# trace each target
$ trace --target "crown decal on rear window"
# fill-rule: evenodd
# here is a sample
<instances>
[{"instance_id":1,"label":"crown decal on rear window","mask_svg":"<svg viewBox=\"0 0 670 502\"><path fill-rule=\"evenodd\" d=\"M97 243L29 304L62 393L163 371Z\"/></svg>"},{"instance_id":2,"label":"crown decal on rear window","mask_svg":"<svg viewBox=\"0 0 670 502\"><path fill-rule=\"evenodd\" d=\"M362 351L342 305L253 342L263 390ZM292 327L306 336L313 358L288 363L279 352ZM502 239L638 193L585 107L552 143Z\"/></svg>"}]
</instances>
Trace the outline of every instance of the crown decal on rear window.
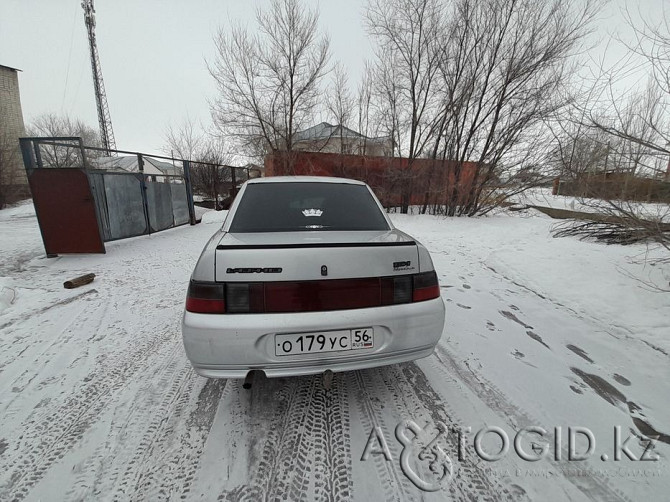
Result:
<instances>
[{"instance_id":1,"label":"crown decal on rear window","mask_svg":"<svg viewBox=\"0 0 670 502\"><path fill-rule=\"evenodd\" d=\"M302 211L302 214L307 217L318 217L322 215L323 211L320 209L306 209Z\"/></svg>"}]
</instances>

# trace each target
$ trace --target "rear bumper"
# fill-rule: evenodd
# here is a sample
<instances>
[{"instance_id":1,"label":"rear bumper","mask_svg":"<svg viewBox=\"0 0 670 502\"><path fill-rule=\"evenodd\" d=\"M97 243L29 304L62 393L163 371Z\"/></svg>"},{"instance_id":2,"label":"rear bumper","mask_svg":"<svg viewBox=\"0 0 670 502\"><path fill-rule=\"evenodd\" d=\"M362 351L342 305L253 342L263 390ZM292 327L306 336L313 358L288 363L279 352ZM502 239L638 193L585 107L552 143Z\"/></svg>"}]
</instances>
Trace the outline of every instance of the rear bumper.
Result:
<instances>
[{"instance_id":1,"label":"rear bumper","mask_svg":"<svg viewBox=\"0 0 670 502\"><path fill-rule=\"evenodd\" d=\"M328 370L335 372L348 371L409 361L429 356L442 335L445 317L445 306L442 298L410 304L329 312L313 312L294 314L263 314L225 315L184 313L182 331L186 353L197 373L208 378L244 378L250 370L261 370L269 377L280 377L316 374ZM275 356L274 334L303 333L359 328L374 327L374 348L325 353L282 356Z\"/></svg>"}]
</instances>

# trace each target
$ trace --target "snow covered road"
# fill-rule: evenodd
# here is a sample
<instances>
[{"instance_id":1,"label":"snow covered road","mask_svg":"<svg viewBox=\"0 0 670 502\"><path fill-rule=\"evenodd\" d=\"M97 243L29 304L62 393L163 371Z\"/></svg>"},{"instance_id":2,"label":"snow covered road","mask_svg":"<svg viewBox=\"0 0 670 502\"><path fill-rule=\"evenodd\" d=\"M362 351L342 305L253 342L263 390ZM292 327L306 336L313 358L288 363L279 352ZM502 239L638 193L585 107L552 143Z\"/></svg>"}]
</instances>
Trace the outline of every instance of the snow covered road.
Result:
<instances>
[{"instance_id":1,"label":"snow covered road","mask_svg":"<svg viewBox=\"0 0 670 502\"><path fill-rule=\"evenodd\" d=\"M415 363L336 375L331 392L324 391L319 378L257 379L249 392L237 381L208 381L194 374L182 350L179 322L188 278L203 244L216 229L216 221L108 244L108 254L45 259L31 205L0 210L0 500L527 500L660 500L670 487L670 402L670 298L647 289L628 274L662 280L664 271L632 263L627 259L644 248L620 248L549 237L550 220L543 217L500 216L478 219L451 219L394 215L396 225L419 239L431 250L447 302L447 327L435 355ZM522 445L530 453L547 442L550 455L533 462L520 459L513 446L499 461L487 461L476 451L474 436L484 429L482 449L497 454L502 443L492 428L500 428L512 444L517 431L534 425L549 431L546 438ZM595 439L594 452L586 461L568 461L568 427L587 427ZM407 446L396 435L396 426L409 419L424 430ZM63 280L89 272L97 274L93 284L74 290L62 289ZM614 461L617 425L635 459ZM447 465L453 469L437 491L421 491L413 481L438 479ZM659 460L640 460L650 435L659 438L649 455ZM554 445L555 428L562 430L557 461ZM409 452L410 475L402 465L403 452ZM583 435L576 449L586 451Z\"/></svg>"}]
</instances>

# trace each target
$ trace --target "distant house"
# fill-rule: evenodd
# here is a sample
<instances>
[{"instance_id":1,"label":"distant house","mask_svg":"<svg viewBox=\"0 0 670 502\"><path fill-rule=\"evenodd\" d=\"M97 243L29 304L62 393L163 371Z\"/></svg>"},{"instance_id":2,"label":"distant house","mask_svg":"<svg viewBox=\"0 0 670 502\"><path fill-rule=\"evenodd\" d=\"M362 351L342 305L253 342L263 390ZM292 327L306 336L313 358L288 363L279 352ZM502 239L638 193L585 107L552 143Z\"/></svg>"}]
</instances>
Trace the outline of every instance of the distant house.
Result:
<instances>
[{"instance_id":1,"label":"distant house","mask_svg":"<svg viewBox=\"0 0 670 502\"><path fill-rule=\"evenodd\" d=\"M314 126L296 133L293 138L293 150L312 152L333 153L339 153L351 155L391 156L393 152L393 143L390 137L368 137L344 126L331 124L323 122Z\"/></svg>"}]
</instances>

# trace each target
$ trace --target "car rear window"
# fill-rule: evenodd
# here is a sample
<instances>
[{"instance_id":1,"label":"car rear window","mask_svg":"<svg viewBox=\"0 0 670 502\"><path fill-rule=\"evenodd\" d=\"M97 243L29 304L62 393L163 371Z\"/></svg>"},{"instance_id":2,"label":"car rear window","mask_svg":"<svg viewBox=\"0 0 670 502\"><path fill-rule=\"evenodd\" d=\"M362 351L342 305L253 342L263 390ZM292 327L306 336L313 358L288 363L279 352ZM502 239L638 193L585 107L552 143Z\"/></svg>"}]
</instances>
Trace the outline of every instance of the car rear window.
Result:
<instances>
[{"instance_id":1,"label":"car rear window","mask_svg":"<svg viewBox=\"0 0 670 502\"><path fill-rule=\"evenodd\" d=\"M251 232L311 231L389 230L389 226L382 212L366 186L339 183L299 182L288 183L263 183L248 185L240 201L229 231L241 233Z\"/></svg>"}]
</instances>

